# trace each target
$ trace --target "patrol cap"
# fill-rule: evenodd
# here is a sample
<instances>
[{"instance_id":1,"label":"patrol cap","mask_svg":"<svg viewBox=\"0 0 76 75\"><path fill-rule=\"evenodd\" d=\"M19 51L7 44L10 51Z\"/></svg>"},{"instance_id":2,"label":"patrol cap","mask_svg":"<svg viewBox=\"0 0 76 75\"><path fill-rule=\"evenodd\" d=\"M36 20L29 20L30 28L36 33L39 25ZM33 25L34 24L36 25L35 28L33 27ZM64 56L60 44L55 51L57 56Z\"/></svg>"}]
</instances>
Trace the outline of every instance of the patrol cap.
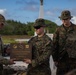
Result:
<instances>
[{"instance_id":1,"label":"patrol cap","mask_svg":"<svg viewBox=\"0 0 76 75\"><path fill-rule=\"evenodd\" d=\"M66 19L70 18L70 19L74 16L71 16L71 14L69 10L64 10L63 12L62 10L61 16L58 17L61 19Z\"/></svg>"},{"instance_id":2,"label":"patrol cap","mask_svg":"<svg viewBox=\"0 0 76 75\"><path fill-rule=\"evenodd\" d=\"M4 25L5 23L5 17L4 16L0 14L0 23Z\"/></svg>"},{"instance_id":3,"label":"patrol cap","mask_svg":"<svg viewBox=\"0 0 76 75\"><path fill-rule=\"evenodd\" d=\"M45 27L46 25L45 24L45 20L41 18L37 19L36 18L34 25L33 24L34 28L41 27Z\"/></svg>"}]
</instances>

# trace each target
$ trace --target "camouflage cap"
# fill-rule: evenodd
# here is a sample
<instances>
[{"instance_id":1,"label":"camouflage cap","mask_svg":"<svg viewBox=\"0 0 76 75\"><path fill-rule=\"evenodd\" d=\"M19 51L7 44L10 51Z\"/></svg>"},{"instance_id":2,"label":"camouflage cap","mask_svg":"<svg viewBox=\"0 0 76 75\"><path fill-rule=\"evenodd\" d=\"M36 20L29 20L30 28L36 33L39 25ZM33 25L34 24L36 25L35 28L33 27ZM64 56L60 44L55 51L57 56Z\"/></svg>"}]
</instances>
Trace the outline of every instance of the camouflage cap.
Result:
<instances>
[{"instance_id":1,"label":"camouflage cap","mask_svg":"<svg viewBox=\"0 0 76 75\"><path fill-rule=\"evenodd\" d=\"M42 27L45 27L46 25L45 24L45 20L41 18L38 19L37 18L33 26L36 27L40 27L38 26Z\"/></svg>"},{"instance_id":2,"label":"camouflage cap","mask_svg":"<svg viewBox=\"0 0 76 75\"><path fill-rule=\"evenodd\" d=\"M4 16L0 14L0 23L4 23L5 25L5 17Z\"/></svg>"},{"instance_id":3,"label":"camouflage cap","mask_svg":"<svg viewBox=\"0 0 76 75\"><path fill-rule=\"evenodd\" d=\"M71 14L69 10L64 10L63 12L62 10L61 16L58 18L63 19L65 19L70 18L70 19L74 16L71 16Z\"/></svg>"}]
</instances>

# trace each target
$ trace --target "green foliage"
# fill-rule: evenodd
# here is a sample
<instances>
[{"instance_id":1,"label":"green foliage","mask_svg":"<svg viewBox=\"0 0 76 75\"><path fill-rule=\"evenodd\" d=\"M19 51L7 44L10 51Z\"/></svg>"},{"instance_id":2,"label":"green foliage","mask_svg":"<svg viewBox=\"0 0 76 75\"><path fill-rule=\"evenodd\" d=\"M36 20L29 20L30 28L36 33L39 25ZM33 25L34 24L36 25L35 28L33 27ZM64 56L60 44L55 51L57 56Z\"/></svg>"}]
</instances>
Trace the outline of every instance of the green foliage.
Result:
<instances>
[{"instance_id":1,"label":"green foliage","mask_svg":"<svg viewBox=\"0 0 76 75\"><path fill-rule=\"evenodd\" d=\"M2 31L2 34L11 35L12 35L14 29L13 26L9 25L5 25Z\"/></svg>"},{"instance_id":2,"label":"green foliage","mask_svg":"<svg viewBox=\"0 0 76 75\"><path fill-rule=\"evenodd\" d=\"M47 20L45 20L46 26L47 24L46 31L48 33L54 33L57 26L57 24L51 21Z\"/></svg>"},{"instance_id":3,"label":"green foliage","mask_svg":"<svg viewBox=\"0 0 76 75\"><path fill-rule=\"evenodd\" d=\"M6 21L7 25L6 24L2 30L0 30L0 34L7 35L34 35L34 30L33 26L34 22L27 22L27 24L19 22L12 20L8 20ZM45 29L47 31L45 32L54 33L55 30L57 26L57 24L51 21L47 20L45 20L45 22L47 26Z\"/></svg>"}]
</instances>

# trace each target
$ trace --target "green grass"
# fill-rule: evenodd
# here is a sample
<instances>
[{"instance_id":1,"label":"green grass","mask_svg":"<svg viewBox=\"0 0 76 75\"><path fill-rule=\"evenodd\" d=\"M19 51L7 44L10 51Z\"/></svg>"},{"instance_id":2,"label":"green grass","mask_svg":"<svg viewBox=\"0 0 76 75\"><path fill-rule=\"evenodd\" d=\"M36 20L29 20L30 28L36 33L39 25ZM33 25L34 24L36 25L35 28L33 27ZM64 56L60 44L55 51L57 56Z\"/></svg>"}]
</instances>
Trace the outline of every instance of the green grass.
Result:
<instances>
[{"instance_id":1,"label":"green grass","mask_svg":"<svg viewBox=\"0 0 76 75\"><path fill-rule=\"evenodd\" d=\"M2 36L3 42L3 43L7 44L8 43L15 43L18 42L14 40L17 39L26 39L31 38L31 36L21 35L4 35Z\"/></svg>"},{"instance_id":2,"label":"green grass","mask_svg":"<svg viewBox=\"0 0 76 75\"><path fill-rule=\"evenodd\" d=\"M13 39L3 39L3 42L6 43L14 43L17 42Z\"/></svg>"}]
</instances>

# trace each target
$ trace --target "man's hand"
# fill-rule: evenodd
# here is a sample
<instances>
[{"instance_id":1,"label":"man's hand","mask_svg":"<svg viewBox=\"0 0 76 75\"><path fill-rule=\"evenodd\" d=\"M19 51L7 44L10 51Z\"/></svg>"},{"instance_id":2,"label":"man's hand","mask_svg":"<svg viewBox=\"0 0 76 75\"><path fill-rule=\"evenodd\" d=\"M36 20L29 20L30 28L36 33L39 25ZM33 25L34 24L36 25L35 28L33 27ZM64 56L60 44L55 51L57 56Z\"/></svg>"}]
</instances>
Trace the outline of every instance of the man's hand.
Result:
<instances>
[{"instance_id":1,"label":"man's hand","mask_svg":"<svg viewBox=\"0 0 76 75\"><path fill-rule=\"evenodd\" d=\"M10 59L9 61L10 65L13 64L15 64L14 61L16 59Z\"/></svg>"},{"instance_id":2,"label":"man's hand","mask_svg":"<svg viewBox=\"0 0 76 75\"><path fill-rule=\"evenodd\" d=\"M56 61L54 62L55 66L58 66L58 62Z\"/></svg>"},{"instance_id":3,"label":"man's hand","mask_svg":"<svg viewBox=\"0 0 76 75\"><path fill-rule=\"evenodd\" d=\"M31 60L29 59L24 59L24 62L28 64L31 64Z\"/></svg>"}]
</instances>

